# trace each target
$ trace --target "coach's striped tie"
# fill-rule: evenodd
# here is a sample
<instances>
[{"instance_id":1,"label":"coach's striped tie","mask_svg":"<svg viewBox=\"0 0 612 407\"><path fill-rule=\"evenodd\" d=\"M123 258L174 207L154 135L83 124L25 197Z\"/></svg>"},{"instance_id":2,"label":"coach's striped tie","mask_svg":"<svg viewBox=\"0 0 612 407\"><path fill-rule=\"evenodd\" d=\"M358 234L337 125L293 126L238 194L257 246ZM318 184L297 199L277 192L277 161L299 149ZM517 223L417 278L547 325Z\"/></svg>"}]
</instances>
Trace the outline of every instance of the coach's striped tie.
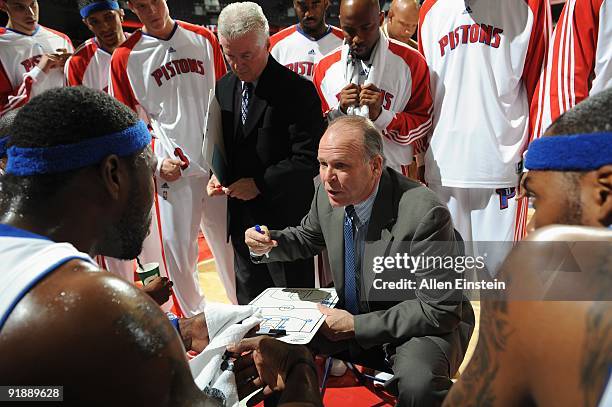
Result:
<instances>
[{"instance_id":1,"label":"coach's striped tie","mask_svg":"<svg viewBox=\"0 0 612 407\"><path fill-rule=\"evenodd\" d=\"M244 125L246 121L248 114L249 102L252 91L252 83L248 82L244 82L243 85L242 93L241 116L242 124Z\"/></svg>"},{"instance_id":2,"label":"coach's striped tie","mask_svg":"<svg viewBox=\"0 0 612 407\"><path fill-rule=\"evenodd\" d=\"M345 309L352 314L355 315L359 314L358 300L357 295L356 269L354 232L353 227L353 223L356 219L356 213L353 205L346 206L346 211L344 219L344 263L345 269L344 273L345 281L344 287L345 305Z\"/></svg>"}]
</instances>

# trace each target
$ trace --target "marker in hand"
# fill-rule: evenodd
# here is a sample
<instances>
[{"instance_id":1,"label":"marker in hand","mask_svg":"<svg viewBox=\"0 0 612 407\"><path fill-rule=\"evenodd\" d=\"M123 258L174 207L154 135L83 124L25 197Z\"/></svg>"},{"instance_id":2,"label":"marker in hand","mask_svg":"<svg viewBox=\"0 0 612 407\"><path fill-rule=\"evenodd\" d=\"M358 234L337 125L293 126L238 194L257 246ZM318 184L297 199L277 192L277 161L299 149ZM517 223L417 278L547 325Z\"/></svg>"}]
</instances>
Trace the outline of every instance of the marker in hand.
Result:
<instances>
[{"instance_id":1,"label":"marker in hand","mask_svg":"<svg viewBox=\"0 0 612 407\"><path fill-rule=\"evenodd\" d=\"M255 229L258 233L262 234L265 234L265 232L258 223L255 225ZM265 253L266 258L269 258L269 253Z\"/></svg>"}]
</instances>

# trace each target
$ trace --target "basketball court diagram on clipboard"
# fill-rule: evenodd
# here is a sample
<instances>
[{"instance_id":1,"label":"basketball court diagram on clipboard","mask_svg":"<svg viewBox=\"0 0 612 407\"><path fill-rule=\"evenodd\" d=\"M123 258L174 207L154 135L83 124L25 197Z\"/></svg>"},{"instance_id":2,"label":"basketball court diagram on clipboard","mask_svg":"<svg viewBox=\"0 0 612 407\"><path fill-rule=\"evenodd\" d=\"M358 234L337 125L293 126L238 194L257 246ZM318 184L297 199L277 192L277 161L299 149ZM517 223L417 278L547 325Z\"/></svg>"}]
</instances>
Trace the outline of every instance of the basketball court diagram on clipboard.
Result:
<instances>
[{"instance_id":1,"label":"basketball court diagram on clipboard","mask_svg":"<svg viewBox=\"0 0 612 407\"><path fill-rule=\"evenodd\" d=\"M251 305L258 306L264 319L260 325L260 329L270 329L285 330L288 335L276 338L282 341L294 344L306 344L310 342L325 319L324 315L318 310L317 305L320 304L334 308L338 300L337 294L333 288L268 288L252 301Z\"/></svg>"}]
</instances>

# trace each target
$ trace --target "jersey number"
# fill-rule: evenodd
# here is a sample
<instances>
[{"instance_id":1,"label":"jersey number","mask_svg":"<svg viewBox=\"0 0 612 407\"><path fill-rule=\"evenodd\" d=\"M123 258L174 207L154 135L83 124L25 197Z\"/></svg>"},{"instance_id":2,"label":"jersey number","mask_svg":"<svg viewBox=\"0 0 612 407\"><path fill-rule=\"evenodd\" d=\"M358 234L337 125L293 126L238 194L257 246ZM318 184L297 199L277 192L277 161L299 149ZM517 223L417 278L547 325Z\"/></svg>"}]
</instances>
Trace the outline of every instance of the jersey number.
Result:
<instances>
[{"instance_id":1,"label":"jersey number","mask_svg":"<svg viewBox=\"0 0 612 407\"><path fill-rule=\"evenodd\" d=\"M502 188L494 190L496 191L496 192L499 196L500 204L500 208L501 210L509 208L508 207L508 200L516 196L516 189L515 187L511 187L509 188Z\"/></svg>"}]
</instances>

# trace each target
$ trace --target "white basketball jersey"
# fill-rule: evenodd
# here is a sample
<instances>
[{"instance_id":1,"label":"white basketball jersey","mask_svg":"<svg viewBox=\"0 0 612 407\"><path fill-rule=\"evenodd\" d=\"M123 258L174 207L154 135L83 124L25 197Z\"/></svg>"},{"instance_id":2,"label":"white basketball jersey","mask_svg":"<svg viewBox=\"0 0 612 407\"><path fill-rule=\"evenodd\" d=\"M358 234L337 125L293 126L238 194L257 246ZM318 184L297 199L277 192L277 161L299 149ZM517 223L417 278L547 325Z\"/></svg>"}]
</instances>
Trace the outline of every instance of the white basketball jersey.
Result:
<instances>
[{"instance_id":1,"label":"white basketball jersey","mask_svg":"<svg viewBox=\"0 0 612 407\"><path fill-rule=\"evenodd\" d=\"M278 62L307 79L312 80L314 69L314 65L325 55L342 45L344 37L342 31L338 28L330 25L325 35L317 40L304 33L299 24L297 24L278 32L270 38L270 53Z\"/></svg>"},{"instance_id":2,"label":"white basketball jersey","mask_svg":"<svg viewBox=\"0 0 612 407\"><path fill-rule=\"evenodd\" d=\"M36 67L43 54L55 53L57 49L66 49L70 54L74 51L71 41L65 34L39 25L34 34L28 35L0 26L0 115L5 111L19 107L26 103L30 98L51 88L64 86L64 79L63 72L59 69L52 69L46 74Z\"/></svg>"},{"instance_id":3,"label":"white basketball jersey","mask_svg":"<svg viewBox=\"0 0 612 407\"><path fill-rule=\"evenodd\" d=\"M12 311L19 302L32 288L49 274L70 260L79 259L96 265L90 256L79 251L69 243L56 243L42 236L0 223L0 263L2 269L0 273L0 330Z\"/></svg>"},{"instance_id":4,"label":"white basketball jersey","mask_svg":"<svg viewBox=\"0 0 612 407\"><path fill-rule=\"evenodd\" d=\"M106 51L99 46L95 38L91 38L81 45L76 51L73 56L70 57L65 66L65 74L68 85L73 86L84 86L106 92L108 91L110 68L111 54Z\"/></svg>"},{"instance_id":5,"label":"white basketball jersey","mask_svg":"<svg viewBox=\"0 0 612 407\"><path fill-rule=\"evenodd\" d=\"M110 93L151 123L155 137L153 148L160 164L167 158L179 158L187 164L182 168L179 180L169 182L156 175L155 216L150 235L145 241L140 259L146 262L156 262L160 264L160 272L174 281L173 300L179 314L191 316L201 311L204 302L197 280L197 266L198 250L197 239L208 173L202 153L203 136L210 91L214 90L216 82L227 72L219 44L213 33L203 27L177 21L169 38L165 40L137 31L125 42L115 50L111 58Z\"/></svg>"},{"instance_id":6,"label":"white basketball jersey","mask_svg":"<svg viewBox=\"0 0 612 407\"><path fill-rule=\"evenodd\" d=\"M552 37L547 56L546 68L542 72L538 88L538 95L534 98L531 112L535 119L533 137L540 137L556 118L589 96L612 86L612 0L568 0L565 5Z\"/></svg>"},{"instance_id":7,"label":"white basketball jersey","mask_svg":"<svg viewBox=\"0 0 612 407\"><path fill-rule=\"evenodd\" d=\"M203 27L177 21L169 39L165 40L137 31L130 38L114 51L111 60L111 73L110 94L137 112L145 120L154 119L164 134L186 154L196 164L204 168L202 148L205 119L208 106L209 91L215 87L216 80L220 79L226 72L225 64L217 39L211 31ZM179 157L169 152L168 158Z\"/></svg>"},{"instance_id":8,"label":"white basketball jersey","mask_svg":"<svg viewBox=\"0 0 612 407\"><path fill-rule=\"evenodd\" d=\"M529 109L541 69L550 28L550 8L548 0L487 1L483 0L427 0L420 11L419 36L419 47L429 66L434 104L434 128L425 159L427 181L446 186L469 188L496 188L516 186L522 157L529 135Z\"/></svg>"}]
</instances>

